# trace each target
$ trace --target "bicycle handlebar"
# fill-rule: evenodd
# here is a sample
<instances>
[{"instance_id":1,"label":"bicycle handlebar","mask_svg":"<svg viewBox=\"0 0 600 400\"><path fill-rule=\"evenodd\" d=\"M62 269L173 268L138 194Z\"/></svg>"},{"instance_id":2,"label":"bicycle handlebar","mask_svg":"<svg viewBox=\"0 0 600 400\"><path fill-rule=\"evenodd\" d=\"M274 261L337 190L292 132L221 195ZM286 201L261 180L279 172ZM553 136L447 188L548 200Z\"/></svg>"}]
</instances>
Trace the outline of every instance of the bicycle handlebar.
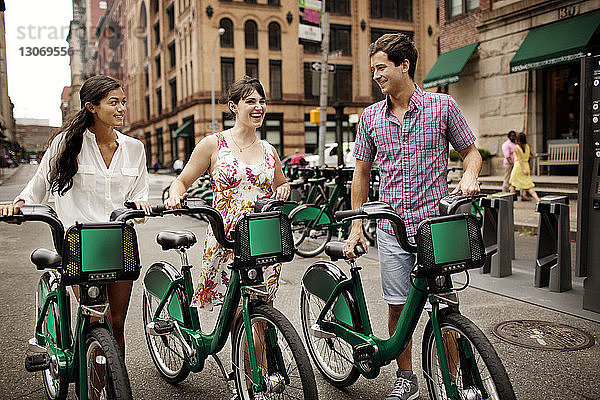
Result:
<instances>
[{"instance_id":1,"label":"bicycle handlebar","mask_svg":"<svg viewBox=\"0 0 600 400\"><path fill-rule=\"evenodd\" d=\"M182 201L182 208L178 209L166 209L162 204L152 207L152 213L148 217L161 217L167 215L194 214L201 214L207 217L210 223L217 242L226 248L233 249L235 242L227 238L225 232L223 219L220 213L214 208L209 206L203 199L197 198L189 198ZM146 216L143 210L135 210L130 208L136 205L132 202L125 202L126 209L115 210L113 213L115 215L114 220L125 220L135 218L142 218ZM113 214L110 219L113 220Z\"/></svg>"},{"instance_id":2,"label":"bicycle handlebar","mask_svg":"<svg viewBox=\"0 0 600 400\"><path fill-rule=\"evenodd\" d=\"M406 225L400 216L386 203L379 201L365 203L360 208L353 210L344 210L335 212L335 218L342 221L367 218L368 219L386 219L390 221L395 235L398 242L404 250L414 253L418 250L417 246L409 241L406 232ZM460 194L452 194L445 197L440 200L440 215L449 215L454 214L459 207L472 201L486 196L481 194L475 195L466 195Z\"/></svg>"},{"instance_id":3,"label":"bicycle handlebar","mask_svg":"<svg viewBox=\"0 0 600 400\"><path fill-rule=\"evenodd\" d=\"M36 221L43 222L49 225L52 233L53 241L55 248L58 253L62 252L64 237L64 226L53 209L46 205L34 204L26 205L21 206L19 214L8 217L0 217L0 222L15 222L19 224L26 221Z\"/></svg>"}]
</instances>

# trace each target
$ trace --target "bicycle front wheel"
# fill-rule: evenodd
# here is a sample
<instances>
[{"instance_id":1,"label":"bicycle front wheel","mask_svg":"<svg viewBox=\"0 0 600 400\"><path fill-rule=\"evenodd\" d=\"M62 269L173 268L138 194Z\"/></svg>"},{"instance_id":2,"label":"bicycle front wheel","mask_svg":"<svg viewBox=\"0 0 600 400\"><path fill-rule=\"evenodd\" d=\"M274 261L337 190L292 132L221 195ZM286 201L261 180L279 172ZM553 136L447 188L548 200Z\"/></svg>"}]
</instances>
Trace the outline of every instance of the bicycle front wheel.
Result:
<instances>
[{"instance_id":1,"label":"bicycle front wheel","mask_svg":"<svg viewBox=\"0 0 600 400\"><path fill-rule=\"evenodd\" d=\"M303 257L313 257L321 253L324 249L326 244L331 240L332 234L331 230L327 226L321 227L315 227L314 221L311 217L316 218L320 210L313 206L304 207L300 206L295 208L289 215L296 253ZM320 218L321 220L325 219L330 220L324 213Z\"/></svg>"},{"instance_id":2,"label":"bicycle front wheel","mask_svg":"<svg viewBox=\"0 0 600 400\"><path fill-rule=\"evenodd\" d=\"M270 306L262 305L254 307L250 310L251 327L258 366L263 376L266 388L263 394L266 399L318 399L316 381L307 354L297 333L290 322L282 313ZM240 400L254 400L254 394L248 348L243 320L240 315L234 330L232 345L232 359L237 391Z\"/></svg>"},{"instance_id":3,"label":"bicycle front wheel","mask_svg":"<svg viewBox=\"0 0 600 400\"><path fill-rule=\"evenodd\" d=\"M49 368L42 371L42 377L47 396L51 400L65 399L67 395L69 383L67 379L61 379L62 374L58 370L59 366L55 363L51 363ZM42 323L42 332L54 347L59 348L62 346L59 328L59 313L57 301L51 301L45 318ZM39 281L36 296L36 324L42 310L43 303L48 293L56 289L58 283L58 278L54 272L45 272L41 277ZM69 297L67 294L67 303L70 304Z\"/></svg>"},{"instance_id":4,"label":"bicycle front wheel","mask_svg":"<svg viewBox=\"0 0 600 400\"><path fill-rule=\"evenodd\" d=\"M151 357L154 364L163 379L169 383L174 384L181 382L186 379L190 372L184 357L184 349L178 338L172 333L167 335L157 336L153 336L145 329L145 334L146 340ZM175 320L170 314L168 309L178 308L177 312L182 314L180 316L186 324L187 316L182 310L182 305L186 304L182 290L176 289L169 303L168 301L169 306L164 308L159 317L162 320ZM161 299L157 297L145 290L143 297L143 322L145 327L153 320L154 313L159 304ZM187 326L191 326L190 322Z\"/></svg>"},{"instance_id":5,"label":"bicycle front wheel","mask_svg":"<svg viewBox=\"0 0 600 400\"><path fill-rule=\"evenodd\" d=\"M352 349L351 345L339 338L319 337L310 331L314 326L325 305L325 301L307 291L302 287L300 308L302 328L304 337L310 354L317 368L327 382L337 387L345 387L353 384L360 376L358 369L354 366L353 359ZM328 311L327 319L335 320L332 311Z\"/></svg>"},{"instance_id":6,"label":"bicycle front wheel","mask_svg":"<svg viewBox=\"0 0 600 400\"><path fill-rule=\"evenodd\" d=\"M95 327L86 336L86 344L85 348L86 356L86 375L88 390L88 398L91 400L104 399L133 399L129 380L122 355L116 341L110 332L105 327Z\"/></svg>"},{"instance_id":7,"label":"bicycle front wheel","mask_svg":"<svg viewBox=\"0 0 600 400\"><path fill-rule=\"evenodd\" d=\"M441 314L439 320L446 354L448 361L451 380L456 384L460 399L468 399L485 398L499 400L511 400L516 398L512 386L502 362L490 342L480 329L469 319L455 312ZM424 333L422 352L423 371L431 399L448 399L441 372L439 359L431 322L429 322ZM486 398L480 389L481 385L487 394Z\"/></svg>"}]
</instances>

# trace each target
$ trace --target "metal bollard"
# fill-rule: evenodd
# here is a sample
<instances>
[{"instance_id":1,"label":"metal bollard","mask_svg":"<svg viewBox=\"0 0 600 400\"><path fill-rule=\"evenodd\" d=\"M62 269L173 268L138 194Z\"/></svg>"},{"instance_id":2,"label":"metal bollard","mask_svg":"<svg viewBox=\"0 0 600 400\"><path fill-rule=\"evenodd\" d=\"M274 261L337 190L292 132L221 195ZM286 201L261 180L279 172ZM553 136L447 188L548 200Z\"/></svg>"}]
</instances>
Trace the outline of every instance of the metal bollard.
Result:
<instances>
[{"instance_id":1,"label":"metal bollard","mask_svg":"<svg viewBox=\"0 0 600 400\"><path fill-rule=\"evenodd\" d=\"M548 286L551 292L563 292L572 289L571 262L571 253L569 237L570 228L569 219L569 200L567 196L546 196L541 198L541 202L536 205L536 212L540 213L538 232L537 250L534 287L543 287Z\"/></svg>"},{"instance_id":2,"label":"metal bollard","mask_svg":"<svg viewBox=\"0 0 600 400\"><path fill-rule=\"evenodd\" d=\"M510 193L497 193L489 197L480 200L480 206L484 208L483 237L486 253L486 261L482 269L481 273L489 273L494 277L504 277L512 274L512 261L515 257L514 232L514 214L513 203L516 196Z\"/></svg>"}]
</instances>

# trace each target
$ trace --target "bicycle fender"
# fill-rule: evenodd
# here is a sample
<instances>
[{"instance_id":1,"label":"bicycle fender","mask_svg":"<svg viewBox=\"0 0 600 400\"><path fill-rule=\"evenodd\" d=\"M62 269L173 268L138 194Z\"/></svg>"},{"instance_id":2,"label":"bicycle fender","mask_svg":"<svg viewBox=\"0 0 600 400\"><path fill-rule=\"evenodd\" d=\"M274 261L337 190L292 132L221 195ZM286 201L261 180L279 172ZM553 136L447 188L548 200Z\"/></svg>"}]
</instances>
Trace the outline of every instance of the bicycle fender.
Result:
<instances>
[{"instance_id":1,"label":"bicycle fender","mask_svg":"<svg viewBox=\"0 0 600 400\"><path fill-rule=\"evenodd\" d=\"M317 206L309 204L305 204L297 207L292 210L293 214L294 212L293 220L314 220L318 215L321 211L321 208ZM331 224L333 220L326 212L323 212L319 219L318 224L320 225Z\"/></svg>"},{"instance_id":2,"label":"bicycle fender","mask_svg":"<svg viewBox=\"0 0 600 400\"><path fill-rule=\"evenodd\" d=\"M342 270L333 263L325 261L320 261L311 265L306 271L302 279L303 286L309 293L318 297L324 301L327 301L337 284L342 281L348 279ZM336 319L340 322L357 329L362 326L355 297L353 293L349 290L343 290L333 306L332 311Z\"/></svg>"},{"instance_id":3,"label":"bicycle fender","mask_svg":"<svg viewBox=\"0 0 600 400\"><path fill-rule=\"evenodd\" d=\"M181 276L180 272L172 265L166 262L155 262L150 266L143 279L143 284L146 291L159 298L162 299L166 293L170 283L175 280L180 278ZM183 317L182 313L183 306L181 305L177 296L172 296L167 307L169 314L178 321L183 322Z\"/></svg>"}]
</instances>

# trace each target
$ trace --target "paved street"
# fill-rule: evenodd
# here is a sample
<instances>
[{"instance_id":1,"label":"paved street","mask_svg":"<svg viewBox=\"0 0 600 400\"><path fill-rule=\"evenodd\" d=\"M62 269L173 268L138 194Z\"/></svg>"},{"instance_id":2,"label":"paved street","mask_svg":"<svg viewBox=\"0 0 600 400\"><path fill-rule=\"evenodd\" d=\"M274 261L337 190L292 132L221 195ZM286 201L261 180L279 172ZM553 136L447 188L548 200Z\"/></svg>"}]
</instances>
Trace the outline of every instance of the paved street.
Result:
<instances>
[{"instance_id":1,"label":"paved street","mask_svg":"<svg viewBox=\"0 0 600 400\"><path fill-rule=\"evenodd\" d=\"M499 340L490 332L494 326L503 321L519 319L532 319L556 322L585 330L596 338L600 338L600 324L483 290L469 288L461 293L461 308L464 314L473 320L489 337L505 364L518 398L522 400L555 399L600 399L600 346L597 344L588 349L571 352L561 352L525 349ZM0 224L0 310L0 363L6 372L0 376L0 399L45 399L39 374L28 374L24 368L24 358L27 352L26 342L32 335L35 287L40 274L29 261L29 255L33 249L40 247L51 248L49 229L41 223L31 223L20 226ZM160 379L151 361L146 347L141 319L142 286L140 281L135 283L129 311L126 334L127 350L126 362L135 399L186 399L191 398L230 399L231 389L220 377L215 364L211 359L201 373L190 375L182 384L171 386ZM169 217L162 219L155 219L137 227L142 263L145 270L153 261L165 259L177 264L178 256L160 250L154 238L158 231L170 229L189 230L196 232L199 243L191 252L190 260L198 265L206 225L188 217ZM388 366L383 369L379 377L370 381L362 378L346 390L337 390L323 381L316 372L320 399L384 399L394 379L395 368ZM274 305L288 316L296 328L300 329L299 310L300 277L313 260L298 258L282 267L281 287ZM386 336L386 307L380 296L380 286L377 262L372 258L362 257L362 276L373 326L380 336ZM0 201L11 201L34 171L32 166L23 166L0 186ZM422 318L416 332L413 348L414 366L420 379L421 399L428 399L421 372L421 340L426 318ZM162 189L174 178L164 175L151 175L151 198L153 203L158 203ZM531 249L535 247L535 237L522 236L516 243L517 254L531 254ZM212 327L215 313L202 312L201 318L204 327ZM230 364L230 345L226 345L220 356L227 368Z\"/></svg>"}]
</instances>

